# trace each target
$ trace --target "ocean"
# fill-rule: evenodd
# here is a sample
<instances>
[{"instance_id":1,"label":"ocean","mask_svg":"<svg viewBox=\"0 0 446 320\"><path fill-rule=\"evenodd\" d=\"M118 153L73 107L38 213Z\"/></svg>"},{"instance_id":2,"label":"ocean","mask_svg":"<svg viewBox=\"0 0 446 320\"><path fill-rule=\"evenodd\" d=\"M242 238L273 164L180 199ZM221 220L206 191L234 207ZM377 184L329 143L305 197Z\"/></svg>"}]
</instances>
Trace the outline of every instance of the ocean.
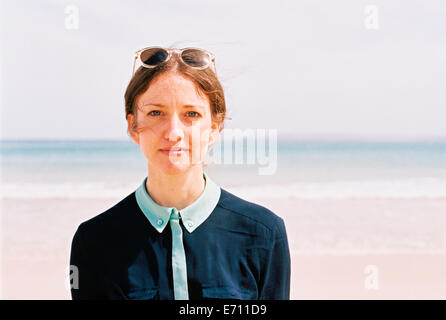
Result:
<instances>
[{"instance_id":1,"label":"ocean","mask_svg":"<svg viewBox=\"0 0 446 320\"><path fill-rule=\"evenodd\" d=\"M425 198L446 197L446 143L387 143L278 141L276 160L272 159L269 165L273 169L265 174L260 174L262 168L268 168L266 164L253 163L247 164L247 148L243 149L243 164L226 163L220 158L220 163L210 163L205 170L220 186L249 197L263 197L295 199L305 199L382 198ZM147 174L147 163L138 146L130 141L2 141L0 149L2 168L1 195L5 198L99 198L122 197L131 192L139 185Z\"/></svg>"}]
</instances>

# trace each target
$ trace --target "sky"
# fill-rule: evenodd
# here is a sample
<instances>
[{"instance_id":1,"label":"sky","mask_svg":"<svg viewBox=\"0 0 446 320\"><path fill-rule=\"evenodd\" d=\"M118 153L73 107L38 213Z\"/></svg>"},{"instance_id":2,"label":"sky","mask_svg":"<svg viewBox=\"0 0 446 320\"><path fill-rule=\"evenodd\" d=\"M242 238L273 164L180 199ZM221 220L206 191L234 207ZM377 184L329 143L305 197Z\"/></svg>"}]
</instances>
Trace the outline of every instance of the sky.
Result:
<instances>
[{"instance_id":1,"label":"sky","mask_svg":"<svg viewBox=\"0 0 446 320\"><path fill-rule=\"evenodd\" d=\"M193 46L205 48L216 55L217 73L225 91L229 119L224 128L277 130L279 138L371 140L446 140L446 4L443 0L385 1L344 0L230 1L189 0L185 1L125 1L1 0L0 9L0 67L1 139L128 139L124 108L124 93L131 76L134 51L152 45L184 47Z\"/></svg>"}]
</instances>

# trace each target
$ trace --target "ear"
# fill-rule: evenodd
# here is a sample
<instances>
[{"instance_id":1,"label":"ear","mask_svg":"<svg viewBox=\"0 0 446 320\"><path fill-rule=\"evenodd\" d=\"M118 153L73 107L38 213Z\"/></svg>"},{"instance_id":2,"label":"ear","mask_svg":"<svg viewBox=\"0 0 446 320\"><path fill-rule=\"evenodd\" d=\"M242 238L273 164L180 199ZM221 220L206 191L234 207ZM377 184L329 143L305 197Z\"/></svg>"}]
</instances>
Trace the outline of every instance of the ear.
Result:
<instances>
[{"instance_id":1,"label":"ear","mask_svg":"<svg viewBox=\"0 0 446 320\"><path fill-rule=\"evenodd\" d=\"M134 117L134 115L132 114L128 114L127 117L127 123L128 131L132 139L135 143L139 145L139 134L136 132L132 130L132 124Z\"/></svg>"},{"instance_id":2,"label":"ear","mask_svg":"<svg viewBox=\"0 0 446 320\"><path fill-rule=\"evenodd\" d=\"M220 127L218 123L214 122L213 121L211 128L209 139L209 148L208 146L209 150L214 144L218 138L220 131Z\"/></svg>"}]
</instances>

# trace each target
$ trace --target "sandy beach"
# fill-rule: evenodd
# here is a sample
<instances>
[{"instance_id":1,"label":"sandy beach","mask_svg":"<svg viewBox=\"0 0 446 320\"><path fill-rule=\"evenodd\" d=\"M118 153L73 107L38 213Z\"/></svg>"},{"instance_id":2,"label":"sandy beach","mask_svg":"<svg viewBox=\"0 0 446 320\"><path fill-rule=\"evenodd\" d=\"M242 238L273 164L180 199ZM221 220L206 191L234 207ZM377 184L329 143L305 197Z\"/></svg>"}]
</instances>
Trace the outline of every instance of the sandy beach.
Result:
<instances>
[{"instance_id":1,"label":"sandy beach","mask_svg":"<svg viewBox=\"0 0 446 320\"><path fill-rule=\"evenodd\" d=\"M284 218L288 233L292 262L291 299L446 299L446 255L444 251L444 240L446 199L389 199L299 200L293 199L278 201L274 199L250 199L266 206ZM36 200L14 199L2 199L3 214L2 299L70 299L66 278L72 237L79 223L105 210L116 203L117 199L40 199ZM366 282L372 274L366 271L366 266L374 266L373 285L367 288ZM375 211L372 216L369 211Z\"/></svg>"},{"instance_id":2,"label":"sandy beach","mask_svg":"<svg viewBox=\"0 0 446 320\"><path fill-rule=\"evenodd\" d=\"M446 267L446 255L420 254L390 254L386 255L336 256L293 255L292 264L291 299L446 299L446 275L444 271ZM59 260L34 261L14 260L7 260L3 268L3 299L70 299L70 295L63 281L65 276L64 269L67 261ZM366 276L364 270L367 265L376 265L379 269L378 288L366 288L365 283Z\"/></svg>"}]
</instances>

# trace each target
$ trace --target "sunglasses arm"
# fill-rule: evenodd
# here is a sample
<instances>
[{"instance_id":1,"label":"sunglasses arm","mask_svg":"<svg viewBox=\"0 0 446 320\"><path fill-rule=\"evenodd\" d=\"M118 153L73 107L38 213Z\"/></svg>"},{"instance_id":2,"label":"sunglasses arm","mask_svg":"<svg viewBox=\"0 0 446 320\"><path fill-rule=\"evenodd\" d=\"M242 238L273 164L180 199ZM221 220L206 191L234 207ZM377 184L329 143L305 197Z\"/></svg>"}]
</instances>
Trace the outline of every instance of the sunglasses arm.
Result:
<instances>
[{"instance_id":1,"label":"sunglasses arm","mask_svg":"<svg viewBox=\"0 0 446 320\"><path fill-rule=\"evenodd\" d=\"M133 70L132 75L133 76L135 71L135 67L136 61L138 57L138 55L136 52L135 54L133 66Z\"/></svg>"},{"instance_id":2,"label":"sunglasses arm","mask_svg":"<svg viewBox=\"0 0 446 320\"><path fill-rule=\"evenodd\" d=\"M215 75L217 76L217 72L216 67L215 59L212 60L213 62Z\"/></svg>"}]
</instances>

